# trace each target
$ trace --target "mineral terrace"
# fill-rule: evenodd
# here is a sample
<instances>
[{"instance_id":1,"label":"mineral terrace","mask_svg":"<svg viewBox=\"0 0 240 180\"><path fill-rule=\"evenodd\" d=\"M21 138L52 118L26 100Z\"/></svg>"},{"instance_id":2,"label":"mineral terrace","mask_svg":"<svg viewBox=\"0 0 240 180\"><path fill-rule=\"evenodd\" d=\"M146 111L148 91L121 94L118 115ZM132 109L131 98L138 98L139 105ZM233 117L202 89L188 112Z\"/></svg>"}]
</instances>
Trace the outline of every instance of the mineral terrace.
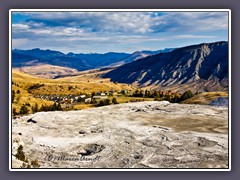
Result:
<instances>
[{"instance_id":1,"label":"mineral terrace","mask_svg":"<svg viewBox=\"0 0 240 180\"><path fill-rule=\"evenodd\" d=\"M101 107L77 111L59 112L41 112L12 120L12 168L19 168L23 163L15 158L18 146L22 144L26 156L31 160L38 159L41 168L228 168L228 108L205 105L194 105L152 101L153 102L141 102L121 104Z\"/></svg>"}]
</instances>

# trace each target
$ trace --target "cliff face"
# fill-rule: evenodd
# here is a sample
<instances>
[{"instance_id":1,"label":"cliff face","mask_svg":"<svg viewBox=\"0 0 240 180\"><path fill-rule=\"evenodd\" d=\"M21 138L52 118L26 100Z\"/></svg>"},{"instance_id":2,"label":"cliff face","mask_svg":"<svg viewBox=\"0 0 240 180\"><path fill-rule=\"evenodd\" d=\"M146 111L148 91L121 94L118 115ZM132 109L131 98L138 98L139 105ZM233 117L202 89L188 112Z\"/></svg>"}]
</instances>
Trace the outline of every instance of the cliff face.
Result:
<instances>
[{"instance_id":1,"label":"cliff face","mask_svg":"<svg viewBox=\"0 0 240 180\"><path fill-rule=\"evenodd\" d=\"M216 42L214 43L206 43L179 48L167 53L160 53L156 55L151 56L126 64L115 69L106 74L104 77L111 78L112 81L126 83L136 83L143 86L155 85L160 86L168 86L188 84L199 82L206 84L208 82L213 82L223 89L228 87L228 42Z\"/></svg>"}]
</instances>

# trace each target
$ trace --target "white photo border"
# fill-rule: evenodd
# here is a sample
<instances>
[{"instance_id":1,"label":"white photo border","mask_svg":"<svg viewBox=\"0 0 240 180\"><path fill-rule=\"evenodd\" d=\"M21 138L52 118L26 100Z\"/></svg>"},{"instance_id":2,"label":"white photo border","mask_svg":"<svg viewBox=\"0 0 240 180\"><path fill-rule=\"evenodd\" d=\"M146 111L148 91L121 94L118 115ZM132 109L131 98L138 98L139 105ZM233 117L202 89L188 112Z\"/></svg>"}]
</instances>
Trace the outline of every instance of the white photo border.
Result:
<instances>
[{"instance_id":1,"label":"white photo border","mask_svg":"<svg viewBox=\"0 0 240 180\"><path fill-rule=\"evenodd\" d=\"M231 10L229 9L10 9L9 12L9 171L231 171L231 112ZM228 109L228 168L218 168L220 169L212 168L204 168L200 169L194 168L167 168L169 169L163 168L150 169L142 168L50 168L28 169L20 169L12 168L12 105L11 101L12 81L12 12L228 12L228 66L228 71L229 77L228 84L229 82L228 95L229 102Z\"/></svg>"}]
</instances>

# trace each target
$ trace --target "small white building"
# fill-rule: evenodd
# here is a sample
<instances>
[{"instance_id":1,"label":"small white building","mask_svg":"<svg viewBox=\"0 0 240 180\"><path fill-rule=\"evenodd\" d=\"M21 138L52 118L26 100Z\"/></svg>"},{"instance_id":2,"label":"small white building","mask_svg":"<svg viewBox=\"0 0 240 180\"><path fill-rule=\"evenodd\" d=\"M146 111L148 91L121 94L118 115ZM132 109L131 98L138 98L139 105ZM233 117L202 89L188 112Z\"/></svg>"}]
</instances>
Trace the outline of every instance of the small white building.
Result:
<instances>
[{"instance_id":1,"label":"small white building","mask_svg":"<svg viewBox=\"0 0 240 180\"><path fill-rule=\"evenodd\" d=\"M93 99L107 99L109 97L105 96L93 96Z\"/></svg>"},{"instance_id":2,"label":"small white building","mask_svg":"<svg viewBox=\"0 0 240 180\"><path fill-rule=\"evenodd\" d=\"M80 98L86 98L86 95L80 95Z\"/></svg>"},{"instance_id":3,"label":"small white building","mask_svg":"<svg viewBox=\"0 0 240 180\"><path fill-rule=\"evenodd\" d=\"M85 101L85 103L91 103L91 98L86 98Z\"/></svg>"}]
</instances>

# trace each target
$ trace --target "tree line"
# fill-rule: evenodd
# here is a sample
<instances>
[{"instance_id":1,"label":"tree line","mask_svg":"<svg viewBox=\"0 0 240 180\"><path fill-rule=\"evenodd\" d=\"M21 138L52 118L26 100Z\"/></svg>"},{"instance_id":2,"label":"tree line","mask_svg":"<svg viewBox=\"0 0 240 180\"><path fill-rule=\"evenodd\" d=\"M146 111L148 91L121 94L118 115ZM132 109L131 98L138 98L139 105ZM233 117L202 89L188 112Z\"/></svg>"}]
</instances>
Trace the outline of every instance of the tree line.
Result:
<instances>
[{"instance_id":1,"label":"tree line","mask_svg":"<svg viewBox=\"0 0 240 180\"><path fill-rule=\"evenodd\" d=\"M31 106L31 109L33 113L44 111L62 111L62 107L61 107L60 103L53 102L55 103L51 105L43 105L39 108L38 104L36 102L34 106ZM14 117L16 115L23 115L28 114L30 110L29 111L28 105L30 108L30 104L28 103L24 103L26 104L23 104L20 108L19 112L17 112L16 108L13 108L13 113Z\"/></svg>"},{"instance_id":2,"label":"tree line","mask_svg":"<svg viewBox=\"0 0 240 180\"><path fill-rule=\"evenodd\" d=\"M171 91L168 91L168 93L166 93L159 91L153 91L145 90L145 92L141 90L137 89L132 95L132 97L138 97L153 98L158 101L164 101L164 100L168 101L172 103L178 103L185 100L190 98L193 97L193 93L189 90L185 91L182 95L173 93L172 95Z\"/></svg>"}]
</instances>

